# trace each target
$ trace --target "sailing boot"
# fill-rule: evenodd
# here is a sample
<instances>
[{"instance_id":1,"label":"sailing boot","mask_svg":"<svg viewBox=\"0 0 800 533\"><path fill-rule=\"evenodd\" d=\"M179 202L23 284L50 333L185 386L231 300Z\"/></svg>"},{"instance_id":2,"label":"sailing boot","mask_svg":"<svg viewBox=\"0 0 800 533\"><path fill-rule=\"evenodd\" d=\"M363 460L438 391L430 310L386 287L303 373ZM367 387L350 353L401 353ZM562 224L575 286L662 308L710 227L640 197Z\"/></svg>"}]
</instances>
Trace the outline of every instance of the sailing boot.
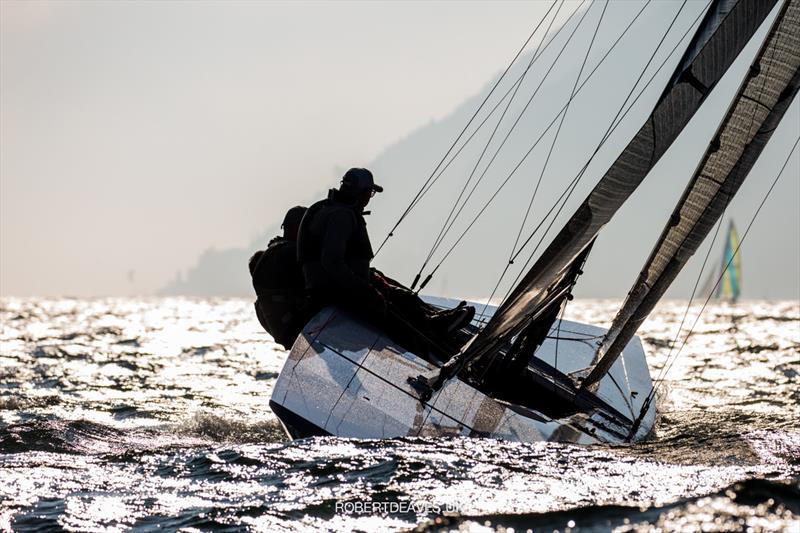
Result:
<instances>
[{"instance_id":1,"label":"sailing boot","mask_svg":"<svg viewBox=\"0 0 800 533\"><path fill-rule=\"evenodd\" d=\"M455 332L469 324L475 315L475 307L466 305L466 302L462 302L459 306L453 309L445 310L437 312L430 320L432 329L446 336L450 336Z\"/></svg>"}]
</instances>

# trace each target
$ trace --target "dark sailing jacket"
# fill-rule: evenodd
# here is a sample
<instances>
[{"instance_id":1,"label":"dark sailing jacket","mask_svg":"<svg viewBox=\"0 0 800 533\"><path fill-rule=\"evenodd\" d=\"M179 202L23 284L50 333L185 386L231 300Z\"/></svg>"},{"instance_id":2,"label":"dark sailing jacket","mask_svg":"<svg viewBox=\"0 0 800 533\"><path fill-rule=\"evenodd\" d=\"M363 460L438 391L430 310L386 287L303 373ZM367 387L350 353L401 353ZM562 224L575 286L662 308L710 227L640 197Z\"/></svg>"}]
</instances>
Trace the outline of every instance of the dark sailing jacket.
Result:
<instances>
[{"instance_id":1,"label":"dark sailing jacket","mask_svg":"<svg viewBox=\"0 0 800 533\"><path fill-rule=\"evenodd\" d=\"M298 259L302 267L307 289L314 291L355 291L362 294L375 291L369 285L370 263L374 255L367 231L365 220L361 209L354 204L345 203L336 190L331 190L327 199L318 202L311 206L302 221L298 236Z\"/></svg>"}]
</instances>

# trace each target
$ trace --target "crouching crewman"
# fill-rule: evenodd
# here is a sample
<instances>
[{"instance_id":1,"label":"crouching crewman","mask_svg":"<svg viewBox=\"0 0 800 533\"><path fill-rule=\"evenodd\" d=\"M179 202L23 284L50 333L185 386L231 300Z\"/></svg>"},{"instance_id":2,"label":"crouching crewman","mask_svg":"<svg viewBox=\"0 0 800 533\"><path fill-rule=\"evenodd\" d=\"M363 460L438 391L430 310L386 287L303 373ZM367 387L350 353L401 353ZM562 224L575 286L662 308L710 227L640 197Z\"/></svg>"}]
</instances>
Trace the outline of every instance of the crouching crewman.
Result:
<instances>
[{"instance_id":1,"label":"crouching crewman","mask_svg":"<svg viewBox=\"0 0 800 533\"><path fill-rule=\"evenodd\" d=\"M270 241L266 250L257 252L249 259L249 268L257 298L255 305L256 314L262 326L275 340L289 350L309 318L306 311L307 303L302 270L297 260L297 236L301 221L306 211L305 207L297 206L290 209L286 214L282 225L283 235L275 237Z\"/></svg>"}]
</instances>

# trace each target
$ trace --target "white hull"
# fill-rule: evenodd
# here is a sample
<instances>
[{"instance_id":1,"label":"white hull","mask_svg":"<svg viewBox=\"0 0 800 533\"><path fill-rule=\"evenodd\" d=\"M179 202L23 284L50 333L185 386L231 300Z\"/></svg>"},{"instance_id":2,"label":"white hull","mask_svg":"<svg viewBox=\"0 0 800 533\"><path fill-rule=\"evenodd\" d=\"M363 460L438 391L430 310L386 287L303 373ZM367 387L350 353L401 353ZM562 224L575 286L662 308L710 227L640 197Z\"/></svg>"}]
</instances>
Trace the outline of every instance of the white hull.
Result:
<instances>
[{"instance_id":1,"label":"white hull","mask_svg":"<svg viewBox=\"0 0 800 533\"><path fill-rule=\"evenodd\" d=\"M451 379L425 403L420 402L418 393L408 383L408 378L435 374L437 367L398 346L376 329L331 306L311 320L295 343L275 386L270 404L291 437L296 438L318 435L364 438L386 438L410 436L482 436L513 441L560 441L580 443L624 442L652 386L641 343L637 336L631 341L600 385L595 395L628 421L608 416L608 410L587 408L563 418L550 418L540 412L493 399L457 378ZM536 357L567 374L589 366L598 340L605 330L576 322L562 321L556 362L556 340L549 337L536 352ZM632 440L641 440L651 431L655 418L655 409L652 403Z\"/></svg>"}]
</instances>

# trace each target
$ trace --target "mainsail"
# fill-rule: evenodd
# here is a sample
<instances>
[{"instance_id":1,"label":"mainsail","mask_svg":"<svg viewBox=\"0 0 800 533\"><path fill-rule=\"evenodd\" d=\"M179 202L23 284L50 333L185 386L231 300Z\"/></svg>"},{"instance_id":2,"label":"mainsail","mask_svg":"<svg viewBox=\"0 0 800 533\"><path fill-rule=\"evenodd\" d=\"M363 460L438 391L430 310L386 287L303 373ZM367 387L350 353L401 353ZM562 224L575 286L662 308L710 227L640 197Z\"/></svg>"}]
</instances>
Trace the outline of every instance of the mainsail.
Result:
<instances>
[{"instance_id":1,"label":"mainsail","mask_svg":"<svg viewBox=\"0 0 800 533\"><path fill-rule=\"evenodd\" d=\"M605 374L671 283L711 230L745 179L800 88L800 0L788 0L783 6L724 119L656 245L597 352L598 361L584 382L585 387L597 381ZM726 246L723 281L731 296L738 295L738 277L733 256L735 249L730 237Z\"/></svg>"},{"instance_id":2,"label":"mainsail","mask_svg":"<svg viewBox=\"0 0 800 533\"><path fill-rule=\"evenodd\" d=\"M567 223L502 305L492 319L470 345L463 355L463 360L474 360L491 354L510 337L519 333L535 318L553 315L541 312L566 296L554 287L563 286L565 278L574 272L573 263L581 258L582 252L638 186L689 122L708 94L724 74L774 6L778 0L717 0L708 10L650 116ZM538 329L547 332L547 327Z\"/></svg>"}]
</instances>

